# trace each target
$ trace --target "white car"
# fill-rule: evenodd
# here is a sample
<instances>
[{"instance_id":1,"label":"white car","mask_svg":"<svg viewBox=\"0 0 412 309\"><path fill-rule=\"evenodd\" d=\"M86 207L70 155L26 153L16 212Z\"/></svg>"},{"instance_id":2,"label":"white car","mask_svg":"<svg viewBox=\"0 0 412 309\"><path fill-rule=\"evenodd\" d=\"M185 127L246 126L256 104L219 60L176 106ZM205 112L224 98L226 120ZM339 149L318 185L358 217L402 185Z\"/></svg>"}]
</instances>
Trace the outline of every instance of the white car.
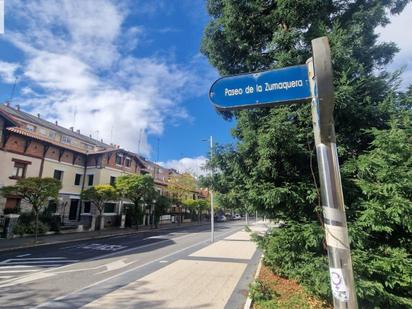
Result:
<instances>
[{"instance_id":1,"label":"white car","mask_svg":"<svg viewBox=\"0 0 412 309\"><path fill-rule=\"evenodd\" d=\"M242 218L239 214L235 214L232 218L234 220L241 220Z\"/></svg>"}]
</instances>

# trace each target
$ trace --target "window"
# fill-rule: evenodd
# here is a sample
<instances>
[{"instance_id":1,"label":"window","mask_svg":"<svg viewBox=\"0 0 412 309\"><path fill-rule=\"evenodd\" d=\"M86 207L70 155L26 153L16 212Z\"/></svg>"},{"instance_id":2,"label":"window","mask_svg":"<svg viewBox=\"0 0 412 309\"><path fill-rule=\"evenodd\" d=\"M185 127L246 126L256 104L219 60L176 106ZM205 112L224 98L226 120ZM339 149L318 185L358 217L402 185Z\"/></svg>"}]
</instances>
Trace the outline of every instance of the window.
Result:
<instances>
[{"instance_id":1,"label":"window","mask_svg":"<svg viewBox=\"0 0 412 309\"><path fill-rule=\"evenodd\" d=\"M45 135L47 135L47 133L45 129L43 128L39 128L39 130L38 130L40 134Z\"/></svg>"},{"instance_id":2,"label":"window","mask_svg":"<svg viewBox=\"0 0 412 309\"><path fill-rule=\"evenodd\" d=\"M94 150L94 147L93 146L86 143L82 143L83 147L89 150Z\"/></svg>"},{"instance_id":3,"label":"window","mask_svg":"<svg viewBox=\"0 0 412 309\"><path fill-rule=\"evenodd\" d=\"M117 165L121 165L122 163L122 155L118 154L116 154L116 163Z\"/></svg>"},{"instance_id":4,"label":"window","mask_svg":"<svg viewBox=\"0 0 412 309\"><path fill-rule=\"evenodd\" d=\"M117 177L111 176L110 177L110 185L115 186L116 178Z\"/></svg>"},{"instance_id":5,"label":"window","mask_svg":"<svg viewBox=\"0 0 412 309\"><path fill-rule=\"evenodd\" d=\"M61 142L67 144L71 144L71 138L67 136L62 135L61 138Z\"/></svg>"},{"instance_id":6,"label":"window","mask_svg":"<svg viewBox=\"0 0 412 309\"><path fill-rule=\"evenodd\" d=\"M26 175L27 165L31 164L31 162L27 161L16 159L13 158L12 160L14 163L13 171L11 176L9 177L13 179L24 178Z\"/></svg>"},{"instance_id":7,"label":"window","mask_svg":"<svg viewBox=\"0 0 412 309\"><path fill-rule=\"evenodd\" d=\"M105 203L104 209L104 213L113 213L115 212L115 208L116 204L114 203Z\"/></svg>"},{"instance_id":8,"label":"window","mask_svg":"<svg viewBox=\"0 0 412 309\"><path fill-rule=\"evenodd\" d=\"M84 208L83 212L86 213L90 213L91 206L91 202L87 201L88 202L84 202Z\"/></svg>"},{"instance_id":9,"label":"window","mask_svg":"<svg viewBox=\"0 0 412 309\"><path fill-rule=\"evenodd\" d=\"M27 130L33 132L35 131L35 127L33 125L27 124L26 127Z\"/></svg>"},{"instance_id":10,"label":"window","mask_svg":"<svg viewBox=\"0 0 412 309\"><path fill-rule=\"evenodd\" d=\"M91 186L93 185L94 177L94 176L95 175L92 174L88 175L88 185Z\"/></svg>"},{"instance_id":11,"label":"window","mask_svg":"<svg viewBox=\"0 0 412 309\"><path fill-rule=\"evenodd\" d=\"M131 159L128 157L126 157L125 160L125 165L128 167L132 166L131 165Z\"/></svg>"},{"instance_id":12,"label":"window","mask_svg":"<svg viewBox=\"0 0 412 309\"><path fill-rule=\"evenodd\" d=\"M81 181L82 175L80 174L76 174L75 177L74 185L79 186Z\"/></svg>"},{"instance_id":13,"label":"window","mask_svg":"<svg viewBox=\"0 0 412 309\"><path fill-rule=\"evenodd\" d=\"M48 135L50 139L55 139L56 135L57 134L53 131L49 131Z\"/></svg>"},{"instance_id":14,"label":"window","mask_svg":"<svg viewBox=\"0 0 412 309\"><path fill-rule=\"evenodd\" d=\"M63 171L59 170L54 170L54 173L53 178L57 180L62 181L63 177Z\"/></svg>"},{"instance_id":15,"label":"window","mask_svg":"<svg viewBox=\"0 0 412 309\"><path fill-rule=\"evenodd\" d=\"M13 170L13 174L12 177L19 178L24 178L26 173L26 164L21 163L17 162L15 162Z\"/></svg>"}]
</instances>

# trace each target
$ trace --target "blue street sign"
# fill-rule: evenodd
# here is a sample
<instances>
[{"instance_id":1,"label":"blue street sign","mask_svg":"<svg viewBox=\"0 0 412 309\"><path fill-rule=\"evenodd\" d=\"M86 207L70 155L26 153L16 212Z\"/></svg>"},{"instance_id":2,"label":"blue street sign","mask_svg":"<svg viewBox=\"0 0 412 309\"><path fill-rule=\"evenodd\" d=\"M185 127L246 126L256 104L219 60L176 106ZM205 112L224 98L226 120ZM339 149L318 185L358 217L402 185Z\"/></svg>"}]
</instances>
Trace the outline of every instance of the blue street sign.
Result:
<instances>
[{"instance_id":1,"label":"blue street sign","mask_svg":"<svg viewBox=\"0 0 412 309\"><path fill-rule=\"evenodd\" d=\"M311 99L310 83L309 82L307 65L299 65L275 70L255 73L238 75L220 78L213 84L209 92L209 97L217 110L226 111L245 108L252 108L275 105L301 102Z\"/></svg>"}]
</instances>

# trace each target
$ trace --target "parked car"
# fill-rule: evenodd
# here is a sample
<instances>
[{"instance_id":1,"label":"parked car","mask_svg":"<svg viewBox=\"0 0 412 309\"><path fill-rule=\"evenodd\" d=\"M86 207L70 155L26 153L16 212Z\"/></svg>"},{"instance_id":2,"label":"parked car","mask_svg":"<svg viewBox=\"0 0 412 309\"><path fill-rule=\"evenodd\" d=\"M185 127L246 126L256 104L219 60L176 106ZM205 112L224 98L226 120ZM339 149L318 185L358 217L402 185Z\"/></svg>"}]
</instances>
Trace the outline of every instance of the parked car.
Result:
<instances>
[{"instance_id":1,"label":"parked car","mask_svg":"<svg viewBox=\"0 0 412 309\"><path fill-rule=\"evenodd\" d=\"M241 220L242 219L241 215L237 214L236 214L231 218L234 220Z\"/></svg>"},{"instance_id":2,"label":"parked car","mask_svg":"<svg viewBox=\"0 0 412 309\"><path fill-rule=\"evenodd\" d=\"M219 215L216 220L218 222L226 222L227 220L226 216L222 215Z\"/></svg>"}]
</instances>

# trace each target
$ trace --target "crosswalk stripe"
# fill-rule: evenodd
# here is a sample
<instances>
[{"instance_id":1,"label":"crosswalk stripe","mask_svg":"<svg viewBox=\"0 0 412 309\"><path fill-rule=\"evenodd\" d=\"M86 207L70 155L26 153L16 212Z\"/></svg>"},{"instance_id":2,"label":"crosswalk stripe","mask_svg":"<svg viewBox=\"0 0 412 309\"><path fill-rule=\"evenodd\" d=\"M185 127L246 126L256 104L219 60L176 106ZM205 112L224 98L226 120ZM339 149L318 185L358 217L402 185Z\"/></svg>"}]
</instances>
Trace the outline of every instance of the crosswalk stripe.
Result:
<instances>
[{"instance_id":1,"label":"crosswalk stripe","mask_svg":"<svg viewBox=\"0 0 412 309\"><path fill-rule=\"evenodd\" d=\"M20 255L16 256L16 257L21 258L22 257L29 256L32 254L24 254Z\"/></svg>"},{"instance_id":2,"label":"crosswalk stripe","mask_svg":"<svg viewBox=\"0 0 412 309\"><path fill-rule=\"evenodd\" d=\"M14 259L14 258L3 261L2 263L14 261L23 261L40 260L62 260L67 259L64 257L43 257L39 258L22 258Z\"/></svg>"},{"instance_id":3,"label":"crosswalk stripe","mask_svg":"<svg viewBox=\"0 0 412 309\"><path fill-rule=\"evenodd\" d=\"M0 268L0 273L15 273L30 272L38 271L40 269L30 269L14 270L1 270Z\"/></svg>"},{"instance_id":4,"label":"crosswalk stripe","mask_svg":"<svg viewBox=\"0 0 412 309\"><path fill-rule=\"evenodd\" d=\"M0 279L8 279L14 276L1 276L0 274Z\"/></svg>"},{"instance_id":5,"label":"crosswalk stripe","mask_svg":"<svg viewBox=\"0 0 412 309\"><path fill-rule=\"evenodd\" d=\"M48 263L52 264L59 263L66 263L77 262L80 260L58 260L54 261L50 260L46 261L42 260L39 260L35 261L22 261L8 262L7 265L11 265L26 264L31 264Z\"/></svg>"},{"instance_id":6,"label":"crosswalk stripe","mask_svg":"<svg viewBox=\"0 0 412 309\"><path fill-rule=\"evenodd\" d=\"M30 265L11 265L9 266L0 266L0 269L13 268L32 268L36 266Z\"/></svg>"}]
</instances>

